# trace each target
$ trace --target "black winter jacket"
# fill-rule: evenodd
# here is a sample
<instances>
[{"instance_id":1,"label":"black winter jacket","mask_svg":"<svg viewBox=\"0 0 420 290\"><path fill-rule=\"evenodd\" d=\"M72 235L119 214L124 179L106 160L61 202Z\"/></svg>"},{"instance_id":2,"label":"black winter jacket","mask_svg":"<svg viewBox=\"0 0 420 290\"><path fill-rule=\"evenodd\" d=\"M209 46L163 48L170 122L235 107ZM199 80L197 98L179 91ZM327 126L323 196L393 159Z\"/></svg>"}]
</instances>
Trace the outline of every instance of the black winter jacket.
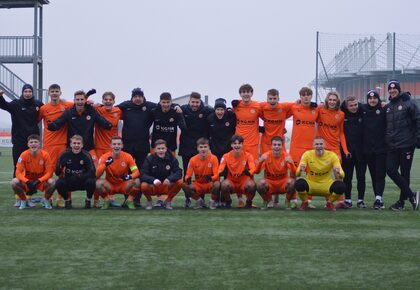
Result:
<instances>
[{"instance_id":1,"label":"black winter jacket","mask_svg":"<svg viewBox=\"0 0 420 290\"><path fill-rule=\"evenodd\" d=\"M346 139L346 144L349 152L354 156L361 156L362 152L362 146L363 128L361 103L358 104L358 112L354 113L349 112L347 108L346 102L342 102L341 109L343 111L345 116L344 119L344 132Z\"/></svg>"},{"instance_id":2,"label":"black winter jacket","mask_svg":"<svg viewBox=\"0 0 420 290\"><path fill-rule=\"evenodd\" d=\"M210 146L212 153L219 158L231 150L230 138L234 135L236 128L236 118L235 113L230 109L226 109L225 113L221 119L217 118L216 114L212 113L208 116L207 120L209 128Z\"/></svg>"},{"instance_id":3,"label":"black winter jacket","mask_svg":"<svg viewBox=\"0 0 420 290\"><path fill-rule=\"evenodd\" d=\"M362 113L363 121L363 154L382 154L386 152L385 132L386 128L386 119L385 108L383 108L380 102L374 107L367 104L363 104L362 107L363 115Z\"/></svg>"},{"instance_id":4,"label":"black winter jacket","mask_svg":"<svg viewBox=\"0 0 420 290\"><path fill-rule=\"evenodd\" d=\"M182 178L182 170L179 166L178 160L168 152L167 152L164 158L160 158L156 154L151 154L147 156L141 168L140 180L149 184L153 184L154 180L157 179L162 182L166 179L172 182L176 182Z\"/></svg>"}]
</instances>

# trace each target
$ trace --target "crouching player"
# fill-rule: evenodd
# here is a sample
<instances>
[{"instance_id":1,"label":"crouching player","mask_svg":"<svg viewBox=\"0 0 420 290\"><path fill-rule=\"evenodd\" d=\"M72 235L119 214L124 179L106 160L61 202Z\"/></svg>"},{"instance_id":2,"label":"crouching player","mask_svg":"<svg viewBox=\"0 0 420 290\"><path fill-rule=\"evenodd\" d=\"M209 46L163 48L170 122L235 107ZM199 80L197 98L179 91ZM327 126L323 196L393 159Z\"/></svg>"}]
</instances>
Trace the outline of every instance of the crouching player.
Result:
<instances>
[{"instance_id":1,"label":"crouching player","mask_svg":"<svg viewBox=\"0 0 420 290\"><path fill-rule=\"evenodd\" d=\"M196 200L196 209L199 209L203 207L204 203L202 196L205 194L211 193L211 199L209 205L209 209L216 209L216 202L219 197L219 182L218 169L219 165L217 157L209 152L210 149L209 140L205 138L201 138L197 140L197 148L198 154L192 157L189 161L185 178L185 183L183 183L182 187L187 197ZM196 179L192 182L192 176Z\"/></svg>"},{"instance_id":2,"label":"crouching player","mask_svg":"<svg viewBox=\"0 0 420 290\"><path fill-rule=\"evenodd\" d=\"M165 201L166 209L172 210L172 200L180 190L182 185L182 170L179 166L178 160L169 152L165 141L161 139L157 139L154 144L155 152L147 156L141 168L141 174L140 178L141 182L141 191L147 199L146 211L153 209L152 196L168 195Z\"/></svg>"},{"instance_id":3,"label":"crouching player","mask_svg":"<svg viewBox=\"0 0 420 290\"><path fill-rule=\"evenodd\" d=\"M32 200L32 195L36 193L36 190L45 191L44 198L42 199L42 203L45 209L51 209L50 201L49 200L53 192L53 181L51 178L53 174L54 166L51 161L49 154L45 151L41 149L41 140L39 135L30 135L27 139L28 150L22 152L17 162L15 175L17 176L11 180L11 186L16 195L21 199L19 209L24 209L28 206L33 208L35 205Z\"/></svg>"},{"instance_id":4,"label":"crouching player","mask_svg":"<svg viewBox=\"0 0 420 290\"><path fill-rule=\"evenodd\" d=\"M260 173L264 169L264 178L263 178L256 182L256 187L258 192L264 201L264 207L261 209L273 208L273 204L272 195L277 195L286 193L286 209L293 209L297 207L296 193L294 188L296 167L291 158L283 148L283 139L279 136L274 136L271 140L271 150L265 153L261 157L257 167L256 173ZM289 175L289 170L290 172L290 178Z\"/></svg>"},{"instance_id":5,"label":"crouching player","mask_svg":"<svg viewBox=\"0 0 420 290\"><path fill-rule=\"evenodd\" d=\"M75 135L70 138L70 148L63 152L60 157L56 167L55 174L60 177L55 181L55 186L58 192L65 200L65 209L72 209L72 201L69 199L68 192L78 190L86 190L85 209L91 209L91 200L96 187L95 168L91 157L89 153L83 149L83 138L79 135Z\"/></svg>"},{"instance_id":6,"label":"crouching player","mask_svg":"<svg viewBox=\"0 0 420 290\"><path fill-rule=\"evenodd\" d=\"M140 188L139 171L133 158L130 154L122 151L123 145L121 136L113 136L111 139L111 147L112 151L104 154L100 157L96 171L96 191L103 197L105 201L101 209L109 209L111 200L110 196L119 193L127 196L126 204L128 208L134 210L135 208L133 200L139 192L134 189L136 188ZM106 173L105 180L100 178L105 171Z\"/></svg>"},{"instance_id":7,"label":"crouching player","mask_svg":"<svg viewBox=\"0 0 420 290\"><path fill-rule=\"evenodd\" d=\"M306 175L306 177L296 180L295 184L295 188L302 201L301 210L305 210L309 208L308 203L308 195L319 196L325 196L327 201L325 206L328 210L335 211L335 208L333 204L345 191L345 185L342 180L344 176L344 172L341 167L340 161L335 153L324 149L325 143L324 139L319 136L315 137L313 144L314 148L315 149L306 151L303 155L299 165L297 169L296 176Z\"/></svg>"},{"instance_id":8,"label":"crouching player","mask_svg":"<svg viewBox=\"0 0 420 290\"><path fill-rule=\"evenodd\" d=\"M255 183L253 179L253 175L255 172L256 168L253 155L243 150L243 144L244 140L242 136L238 135L233 135L231 139L231 144L232 150L229 152L223 155L218 171L219 175L224 172L227 167L228 174L221 184L221 194L225 197L226 203L226 208L230 208L232 203L231 194L235 193L239 196L245 194L247 198L246 203L246 208L252 208L252 202L255 195L256 187Z\"/></svg>"}]
</instances>

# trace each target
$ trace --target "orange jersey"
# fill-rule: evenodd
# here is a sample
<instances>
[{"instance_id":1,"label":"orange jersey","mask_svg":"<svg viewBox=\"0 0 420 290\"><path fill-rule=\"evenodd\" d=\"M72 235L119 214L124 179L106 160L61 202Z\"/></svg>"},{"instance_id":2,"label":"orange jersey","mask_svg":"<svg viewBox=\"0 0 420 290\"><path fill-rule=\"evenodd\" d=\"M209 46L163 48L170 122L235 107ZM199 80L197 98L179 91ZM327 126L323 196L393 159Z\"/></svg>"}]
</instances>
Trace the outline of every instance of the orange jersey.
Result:
<instances>
[{"instance_id":1,"label":"orange jersey","mask_svg":"<svg viewBox=\"0 0 420 290\"><path fill-rule=\"evenodd\" d=\"M318 134L324 138L325 142L325 149L328 150L333 151L339 154L340 150L340 142L344 152L346 155L348 152L346 141L344 133L344 113L339 110L330 110L324 107L319 107L318 124Z\"/></svg>"},{"instance_id":2,"label":"orange jersey","mask_svg":"<svg viewBox=\"0 0 420 290\"><path fill-rule=\"evenodd\" d=\"M16 177L21 181L25 183L30 180L34 180L38 179L42 182L46 181L52 177L55 168L51 161L49 154L43 150L39 150L36 156L32 155L29 149L21 154L18 160L16 167Z\"/></svg>"},{"instance_id":3,"label":"orange jersey","mask_svg":"<svg viewBox=\"0 0 420 290\"><path fill-rule=\"evenodd\" d=\"M244 139L244 146L257 145L259 144L259 118L261 115L261 110L260 105L257 101L253 101L249 104L244 104L241 100L239 103L233 110L236 115L237 122L236 125L236 134L241 135Z\"/></svg>"},{"instance_id":4,"label":"orange jersey","mask_svg":"<svg viewBox=\"0 0 420 290\"><path fill-rule=\"evenodd\" d=\"M289 114L293 117L293 126L290 147L290 151L292 152L294 148L298 148L302 149L309 150L313 148L313 143L316 133L316 123L318 116L318 112L317 108L306 107L301 104L292 104Z\"/></svg>"},{"instance_id":5,"label":"orange jersey","mask_svg":"<svg viewBox=\"0 0 420 290\"><path fill-rule=\"evenodd\" d=\"M194 173L195 179L198 183L209 183L205 179L205 175L212 175L212 181L216 181L219 180L218 168L219 166L218 160L216 156L210 153L209 153L207 157L203 160L201 159L199 154L198 154L191 158L188 164L187 170L186 172L185 179L191 178Z\"/></svg>"},{"instance_id":6,"label":"orange jersey","mask_svg":"<svg viewBox=\"0 0 420 290\"><path fill-rule=\"evenodd\" d=\"M266 144L270 146L271 144L271 139L275 136L284 136L285 121L289 115L289 111L292 105L291 103L279 103L273 108L269 103L265 102L260 104L262 113L261 118L263 119L265 131L262 136L261 144Z\"/></svg>"},{"instance_id":7,"label":"orange jersey","mask_svg":"<svg viewBox=\"0 0 420 290\"><path fill-rule=\"evenodd\" d=\"M243 176L248 177L242 173L246 170L248 170L252 176L255 173L256 169L253 156L249 153L243 150L241 151L239 156L237 157L234 156L234 152L233 150L225 154L224 154L221 160L219 168L219 174L223 172L227 167L228 173L227 178L232 181L239 181Z\"/></svg>"},{"instance_id":8,"label":"orange jersey","mask_svg":"<svg viewBox=\"0 0 420 290\"><path fill-rule=\"evenodd\" d=\"M104 171L107 173L105 179L112 184L116 184L122 182L125 175L129 174L129 170L132 172L130 176L134 179L139 177L139 171L132 156L125 152L121 151L119 157L114 157L111 151L106 153L100 157L96 171L96 178L100 178ZM107 167L105 163L109 157L113 157L113 162Z\"/></svg>"},{"instance_id":9,"label":"orange jersey","mask_svg":"<svg viewBox=\"0 0 420 290\"><path fill-rule=\"evenodd\" d=\"M66 102L61 102L56 105L50 102L41 107L39 111L38 121L43 120L43 144L44 148L48 151L48 147L56 145L67 145L67 125L65 125L56 131L52 131L48 130L48 124L55 121L63 114L65 110L71 108L74 104L71 102Z\"/></svg>"},{"instance_id":10,"label":"orange jersey","mask_svg":"<svg viewBox=\"0 0 420 290\"><path fill-rule=\"evenodd\" d=\"M282 151L278 157L274 156L272 151L266 152L267 158L265 161L258 163L256 173L258 173L264 170L264 178L271 180L281 180L289 177L289 169L290 171L290 176L294 176L296 171L296 167L293 163L291 164L286 162L285 158L290 157L286 152Z\"/></svg>"},{"instance_id":11,"label":"orange jersey","mask_svg":"<svg viewBox=\"0 0 420 290\"><path fill-rule=\"evenodd\" d=\"M113 107L110 111L106 110L104 106L100 107L97 107L96 110L99 114L112 124L112 128L109 130L104 129L100 127L95 123L94 144L95 149L109 150L110 143L112 137L118 135L118 123L122 116L121 110L117 107Z\"/></svg>"}]
</instances>

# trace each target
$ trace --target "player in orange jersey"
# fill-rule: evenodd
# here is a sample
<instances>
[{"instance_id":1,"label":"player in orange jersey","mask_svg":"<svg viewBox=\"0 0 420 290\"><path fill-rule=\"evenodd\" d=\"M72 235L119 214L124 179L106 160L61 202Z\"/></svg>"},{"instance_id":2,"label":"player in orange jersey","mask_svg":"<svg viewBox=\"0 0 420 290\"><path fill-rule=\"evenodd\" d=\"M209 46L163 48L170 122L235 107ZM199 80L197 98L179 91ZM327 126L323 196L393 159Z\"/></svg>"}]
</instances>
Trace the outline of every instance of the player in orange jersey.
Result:
<instances>
[{"instance_id":1,"label":"player in orange jersey","mask_svg":"<svg viewBox=\"0 0 420 290\"><path fill-rule=\"evenodd\" d=\"M209 193L211 193L211 199L209 203L209 209L216 209L216 202L219 198L219 181L218 169L219 165L217 157L210 153L210 149L209 140L205 138L201 138L197 140L197 148L198 154L194 156L190 159L185 177L185 182L182 187L187 196L196 200L196 209L203 208L204 202L202 195ZM195 180L192 181L193 174Z\"/></svg>"},{"instance_id":2,"label":"player in orange jersey","mask_svg":"<svg viewBox=\"0 0 420 290\"><path fill-rule=\"evenodd\" d=\"M273 136L271 143L271 150L265 153L261 157L257 167L256 173L260 173L264 169L264 177L256 182L256 186L257 190L263 199L264 201L264 206L262 209L272 208L273 204L272 195L276 194L277 195L286 193L286 205L288 209L293 209L297 207L296 194L294 188L295 176L296 168L289 154L283 150L283 139L279 136Z\"/></svg>"},{"instance_id":3,"label":"player in orange jersey","mask_svg":"<svg viewBox=\"0 0 420 290\"><path fill-rule=\"evenodd\" d=\"M349 152L348 150L344 133L344 113L340 109L340 98L338 92L332 91L327 94L325 101L325 105L320 107L317 121L318 123L318 134L324 138L325 142L325 149L336 153L339 159L341 158L340 145L342 146L345 156L349 156Z\"/></svg>"},{"instance_id":4,"label":"player in orange jersey","mask_svg":"<svg viewBox=\"0 0 420 290\"><path fill-rule=\"evenodd\" d=\"M259 157L259 143L260 139L259 128L259 119L261 116L261 111L260 104L256 101L251 100L253 94L253 90L252 86L248 84L244 84L239 88L239 92L241 99L240 101L236 100L232 101L233 110L236 115L237 122L236 125L236 130L235 134L242 136L244 139L243 149L252 155L254 159L254 162L257 162Z\"/></svg>"},{"instance_id":5,"label":"player in orange jersey","mask_svg":"<svg viewBox=\"0 0 420 290\"><path fill-rule=\"evenodd\" d=\"M267 93L267 101L260 104L262 113L261 117L264 122L264 131L262 135L261 142L261 154L271 150L272 142L272 138L275 136L284 136L285 122L289 115L289 110L293 103L279 103L279 93L277 89L270 89Z\"/></svg>"},{"instance_id":6,"label":"player in orange jersey","mask_svg":"<svg viewBox=\"0 0 420 290\"><path fill-rule=\"evenodd\" d=\"M45 209L51 209L50 201L49 200L54 189L52 177L54 169L54 166L51 161L49 154L45 151L41 149L41 138L37 135L31 135L27 137L29 149L23 152L18 159L16 170L16 177L12 179L11 186L15 193L21 200L19 209L24 209L28 206L33 208L35 205L32 200L32 195L36 193L37 190L45 191L44 198L42 199L42 203ZM26 196L29 196L28 201Z\"/></svg>"},{"instance_id":7,"label":"player in orange jersey","mask_svg":"<svg viewBox=\"0 0 420 290\"><path fill-rule=\"evenodd\" d=\"M155 153L148 155L145 160L141 168L141 190L147 200L146 210L151 210L153 207L152 200L152 196L156 195L157 196L167 194L168 196L165 201L166 205L165 204L166 209L172 210L172 200L180 190L182 185L182 170L179 166L178 160L170 153L168 152L168 148L165 140L159 139L154 142Z\"/></svg>"},{"instance_id":8,"label":"player in orange jersey","mask_svg":"<svg viewBox=\"0 0 420 290\"><path fill-rule=\"evenodd\" d=\"M239 195L245 194L247 198L246 203L246 208L252 208L252 201L255 195L256 186L253 178L256 168L253 156L243 149L244 138L242 136L234 134L231 139L231 144L232 150L229 152L223 155L218 171L220 176L227 168L227 176L221 183L221 194L225 197L227 209L231 207L232 200L230 194L236 193Z\"/></svg>"},{"instance_id":9,"label":"player in orange jersey","mask_svg":"<svg viewBox=\"0 0 420 290\"><path fill-rule=\"evenodd\" d=\"M129 209L135 209L133 201L137 193L134 187L140 188L139 171L133 158L130 154L122 151L123 145L121 136L113 136L111 139L111 151L104 154L100 157L96 171L96 176L97 180L96 185L96 189L101 195L105 201L101 209L109 209L111 199L110 195L113 195L117 193L123 194L127 197L126 204ZM100 178L105 171L106 173L105 180Z\"/></svg>"},{"instance_id":10,"label":"player in orange jersey","mask_svg":"<svg viewBox=\"0 0 420 290\"><path fill-rule=\"evenodd\" d=\"M67 125L65 125L57 131L50 131L48 128L48 124L57 120L65 111L73 106L73 102L69 102L64 100L60 98L62 94L61 87L57 84L50 85L48 90L48 94L50 98L50 102L40 108L39 112L38 121L43 121L43 150L49 153L52 163L55 166L61 153L65 151L67 147ZM57 207L64 207L64 200L58 193L57 198Z\"/></svg>"}]
</instances>

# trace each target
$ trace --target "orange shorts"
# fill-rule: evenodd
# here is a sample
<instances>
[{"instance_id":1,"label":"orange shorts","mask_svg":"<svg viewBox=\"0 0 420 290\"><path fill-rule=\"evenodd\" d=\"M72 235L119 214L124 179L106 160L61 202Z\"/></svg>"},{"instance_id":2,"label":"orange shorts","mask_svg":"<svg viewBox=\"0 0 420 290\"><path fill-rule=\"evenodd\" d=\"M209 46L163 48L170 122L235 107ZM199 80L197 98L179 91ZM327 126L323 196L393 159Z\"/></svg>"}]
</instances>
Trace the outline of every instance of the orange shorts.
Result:
<instances>
[{"instance_id":1,"label":"orange shorts","mask_svg":"<svg viewBox=\"0 0 420 290\"><path fill-rule=\"evenodd\" d=\"M194 187L196 193L202 195L200 194L204 194L211 193L212 187L212 183L208 182L209 183L201 183L194 181L193 180L192 184Z\"/></svg>"},{"instance_id":2,"label":"orange shorts","mask_svg":"<svg viewBox=\"0 0 420 290\"><path fill-rule=\"evenodd\" d=\"M63 145L58 145L46 146L43 148L45 151L49 153L51 160L54 166L55 167L59 158L61 154L61 153L65 151L67 147L66 144L61 144Z\"/></svg>"},{"instance_id":3,"label":"orange shorts","mask_svg":"<svg viewBox=\"0 0 420 290\"><path fill-rule=\"evenodd\" d=\"M115 184L109 182L111 189L110 193L111 195L116 194L120 194L127 195L131 192L127 192L127 189L128 181L122 181L122 182Z\"/></svg>"},{"instance_id":4,"label":"orange shorts","mask_svg":"<svg viewBox=\"0 0 420 290\"><path fill-rule=\"evenodd\" d=\"M246 176L242 176L237 180L233 181L230 179L228 179L232 185L233 193L240 194L245 194L245 187L246 183L250 180L252 180L251 177L244 175Z\"/></svg>"},{"instance_id":5,"label":"orange shorts","mask_svg":"<svg viewBox=\"0 0 420 290\"><path fill-rule=\"evenodd\" d=\"M286 185L289 180L289 178L285 178L278 180L264 179L265 181L268 185L268 190L267 194L273 195L274 194L281 194L286 193Z\"/></svg>"},{"instance_id":6,"label":"orange shorts","mask_svg":"<svg viewBox=\"0 0 420 290\"><path fill-rule=\"evenodd\" d=\"M158 185L148 184L141 183L141 190L143 194L154 195L162 195L174 193L178 193L180 191L182 184L182 180L178 180L177 182L173 183L168 187L162 184Z\"/></svg>"}]
</instances>

